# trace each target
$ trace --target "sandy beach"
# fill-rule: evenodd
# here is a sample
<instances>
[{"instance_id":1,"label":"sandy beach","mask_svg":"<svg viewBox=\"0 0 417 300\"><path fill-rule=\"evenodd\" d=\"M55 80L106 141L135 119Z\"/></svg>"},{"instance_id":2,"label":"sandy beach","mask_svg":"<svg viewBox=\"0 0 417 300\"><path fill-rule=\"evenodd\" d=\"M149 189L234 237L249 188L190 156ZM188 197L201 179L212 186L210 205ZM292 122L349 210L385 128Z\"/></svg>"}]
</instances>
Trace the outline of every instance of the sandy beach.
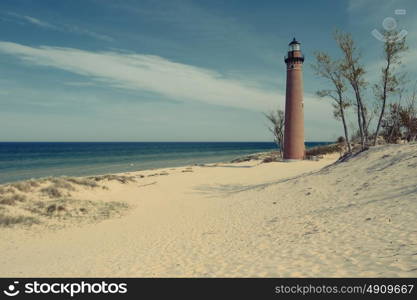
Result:
<instances>
[{"instance_id":1,"label":"sandy beach","mask_svg":"<svg viewBox=\"0 0 417 300\"><path fill-rule=\"evenodd\" d=\"M85 277L356 277L417 277L417 144L380 146L370 149L345 162L335 163L340 154L329 155L318 161L280 162L262 163L258 160L236 163L223 163L200 166L189 166L75 179L47 179L0 186L0 215L4 222L0 229L0 276L6 277Z\"/></svg>"}]
</instances>

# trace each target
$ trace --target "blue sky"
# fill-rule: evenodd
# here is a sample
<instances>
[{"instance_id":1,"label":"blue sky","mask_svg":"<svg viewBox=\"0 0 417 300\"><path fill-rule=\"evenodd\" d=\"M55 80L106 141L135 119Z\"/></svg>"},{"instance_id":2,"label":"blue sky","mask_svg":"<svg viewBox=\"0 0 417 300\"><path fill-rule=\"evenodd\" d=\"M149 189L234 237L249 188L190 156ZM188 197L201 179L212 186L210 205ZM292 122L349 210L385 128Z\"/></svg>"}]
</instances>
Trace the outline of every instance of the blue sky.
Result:
<instances>
[{"instance_id":1,"label":"blue sky","mask_svg":"<svg viewBox=\"0 0 417 300\"><path fill-rule=\"evenodd\" d=\"M296 36L306 57L304 76L305 98L306 141L333 140L342 134L341 124L333 119L329 100L317 99L314 94L317 89L326 88L326 83L313 74L310 65L314 51L326 51L337 57L339 53L332 38L333 29L338 28L352 33L364 56L363 61L369 70L367 77L371 85L376 81L381 62L381 43L371 35L371 31L382 27L382 21L387 17L395 17L400 27L408 31L407 39L410 48L404 58L405 68L412 76L417 64L416 13L417 5L416 1L359 1L299 1L295 4L288 1L205 1L61 0L1 0L0 8L0 141L269 141L271 137L262 113L284 105L285 85L285 65L283 60L289 41ZM406 15L394 15L394 9L406 9ZM368 92L367 97L372 102L372 93Z\"/></svg>"}]
</instances>

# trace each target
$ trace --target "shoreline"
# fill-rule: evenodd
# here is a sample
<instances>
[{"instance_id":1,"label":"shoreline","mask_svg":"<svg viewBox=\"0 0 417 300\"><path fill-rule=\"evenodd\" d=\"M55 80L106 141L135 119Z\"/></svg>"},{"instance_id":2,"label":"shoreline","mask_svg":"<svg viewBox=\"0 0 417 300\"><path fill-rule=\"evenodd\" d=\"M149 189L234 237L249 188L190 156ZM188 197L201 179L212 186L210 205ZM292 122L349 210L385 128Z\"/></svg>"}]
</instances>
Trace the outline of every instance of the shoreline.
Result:
<instances>
[{"instance_id":1,"label":"shoreline","mask_svg":"<svg viewBox=\"0 0 417 300\"><path fill-rule=\"evenodd\" d=\"M204 163L195 163L180 165L170 165L162 167L139 169L134 170L130 171L114 172L106 173L98 173L82 175L77 175L73 176L69 175L55 175L40 177L33 177L25 179L5 182L0 182L0 188L3 186L29 181L42 181L49 180L55 178L84 178L105 176L114 175L122 175L126 174L161 170L177 168L183 168L197 166L208 167L212 165L225 164L235 164L243 162L252 161L259 161L259 163L280 162L297 162L298 160L291 161L277 160L277 156L278 150L272 150L270 151L255 152L236 156L230 160L222 160L214 162ZM323 159L327 155L328 157L329 153L324 155L320 155L316 158L310 159L303 159L307 161ZM329 155L334 155L338 154L337 152L333 152Z\"/></svg>"},{"instance_id":2,"label":"shoreline","mask_svg":"<svg viewBox=\"0 0 417 300\"><path fill-rule=\"evenodd\" d=\"M232 142L228 143L92 143L22 143L7 145L0 143L0 184L53 176L88 176L137 171L157 168L176 167L187 165L206 163L217 163L231 160L241 156L264 151L274 151L277 147L272 143L237 143ZM322 144L322 142L307 143L311 146Z\"/></svg>"},{"instance_id":3,"label":"shoreline","mask_svg":"<svg viewBox=\"0 0 417 300\"><path fill-rule=\"evenodd\" d=\"M229 164L237 163L237 160L243 159L247 157L252 157L275 152L277 151L268 151L264 152L256 152L248 154L238 156L229 161L220 160L215 162L205 163L196 163L180 165L169 165L162 167L150 168L140 169L129 171L116 172L104 173L98 173L75 176L67 175L55 175L40 177L34 177L26 179L19 180L13 181L9 181L0 183L0 187L7 185L29 181L42 181L55 178L84 178L101 176L114 175L122 175L132 173L145 172L155 170L162 170L174 168L184 168L192 166L207 166L219 164ZM257 160L253 158L252 160Z\"/></svg>"}]
</instances>

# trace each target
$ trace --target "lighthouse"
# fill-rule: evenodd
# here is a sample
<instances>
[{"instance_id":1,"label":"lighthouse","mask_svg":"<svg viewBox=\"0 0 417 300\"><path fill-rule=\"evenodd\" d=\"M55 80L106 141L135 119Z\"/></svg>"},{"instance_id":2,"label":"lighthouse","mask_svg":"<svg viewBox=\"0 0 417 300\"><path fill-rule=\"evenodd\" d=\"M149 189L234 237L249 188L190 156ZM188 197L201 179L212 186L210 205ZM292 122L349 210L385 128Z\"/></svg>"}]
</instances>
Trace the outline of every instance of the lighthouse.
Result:
<instances>
[{"instance_id":1,"label":"lighthouse","mask_svg":"<svg viewBox=\"0 0 417 300\"><path fill-rule=\"evenodd\" d=\"M304 112L303 89L302 68L304 60L304 57L301 51L300 44L295 38L289 45L287 56L285 58L286 67L287 71L286 84L285 120L284 141L284 151L283 158L286 160L299 160L303 159L305 155L304 136Z\"/></svg>"}]
</instances>

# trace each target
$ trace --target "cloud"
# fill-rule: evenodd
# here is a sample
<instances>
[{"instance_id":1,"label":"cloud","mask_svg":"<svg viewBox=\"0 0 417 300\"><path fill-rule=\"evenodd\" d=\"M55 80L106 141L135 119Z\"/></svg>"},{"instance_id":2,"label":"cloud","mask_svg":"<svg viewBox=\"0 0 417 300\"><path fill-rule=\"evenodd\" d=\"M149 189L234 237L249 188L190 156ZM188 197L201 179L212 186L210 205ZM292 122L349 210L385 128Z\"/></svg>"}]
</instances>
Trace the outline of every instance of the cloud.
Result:
<instances>
[{"instance_id":1,"label":"cloud","mask_svg":"<svg viewBox=\"0 0 417 300\"><path fill-rule=\"evenodd\" d=\"M87 77L93 81L104 83L113 87L142 91L152 92L172 99L188 101L198 101L211 104L257 110L261 111L275 107L284 98L281 92L257 88L256 83L248 84L213 71L168 60L158 56L115 52L92 52L71 48L47 47L48 46L32 47L10 42L0 42L0 52L16 56L28 64L56 68Z\"/></svg>"},{"instance_id":2,"label":"cloud","mask_svg":"<svg viewBox=\"0 0 417 300\"><path fill-rule=\"evenodd\" d=\"M245 79L241 80L207 69L171 61L158 56L113 51L109 52L93 52L70 48L49 47L45 46L32 47L10 42L0 42L0 52L15 56L28 64L59 69L80 75L88 79L69 83L69 85L79 86L81 81L83 86L89 83L97 83L120 89L152 93L163 97L168 100L194 102L234 108L245 109L261 116L260 112L265 112L278 107L284 108L285 94L277 88L265 87L256 80ZM304 98L305 106L306 136L308 140L316 138L318 131L321 139L325 136L330 137L340 131L338 124L333 118L332 109L329 101L323 100L306 93ZM249 125L254 120L248 120ZM284 81L280 85L285 86ZM68 81L63 83L68 85Z\"/></svg>"},{"instance_id":3,"label":"cloud","mask_svg":"<svg viewBox=\"0 0 417 300\"><path fill-rule=\"evenodd\" d=\"M79 81L71 81L69 82L65 82L64 84L69 86L86 87L94 86L96 85L92 82L90 81L85 82Z\"/></svg>"},{"instance_id":4,"label":"cloud","mask_svg":"<svg viewBox=\"0 0 417 300\"><path fill-rule=\"evenodd\" d=\"M98 39L111 42L111 41L115 41L114 40L112 37L105 35L97 33L96 32L81 28L77 26L73 25L66 25L65 27L67 31L75 33L92 37Z\"/></svg>"},{"instance_id":5,"label":"cloud","mask_svg":"<svg viewBox=\"0 0 417 300\"><path fill-rule=\"evenodd\" d=\"M25 22L46 29L54 30L58 31L74 33L76 34L89 36L93 38L102 40L107 41L115 41L112 37L102 34L97 33L93 31L79 27L79 26L67 24L57 25L47 22L31 16L18 14L11 12L7 12L8 15Z\"/></svg>"},{"instance_id":6,"label":"cloud","mask_svg":"<svg viewBox=\"0 0 417 300\"><path fill-rule=\"evenodd\" d=\"M41 27L52 29L57 29L57 27L51 24L40 20L29 16L21 16L24 20L28 21L28 22L38 26Z\"/></svg>"},{"instance_id":7,"label":"cloud","mask_svg":"<svg viewBox=\"0 0 417 300\"><path fill-rule=\"evenodd\" d=\"M56 26L50 23L30 16L17 14L12 12L10 12L6 13L10 16L11 16L22 21L25 21L26 23L30 23L39 27L56 30L58 30L60 29Z\"/></svg>"}]
</instances>

